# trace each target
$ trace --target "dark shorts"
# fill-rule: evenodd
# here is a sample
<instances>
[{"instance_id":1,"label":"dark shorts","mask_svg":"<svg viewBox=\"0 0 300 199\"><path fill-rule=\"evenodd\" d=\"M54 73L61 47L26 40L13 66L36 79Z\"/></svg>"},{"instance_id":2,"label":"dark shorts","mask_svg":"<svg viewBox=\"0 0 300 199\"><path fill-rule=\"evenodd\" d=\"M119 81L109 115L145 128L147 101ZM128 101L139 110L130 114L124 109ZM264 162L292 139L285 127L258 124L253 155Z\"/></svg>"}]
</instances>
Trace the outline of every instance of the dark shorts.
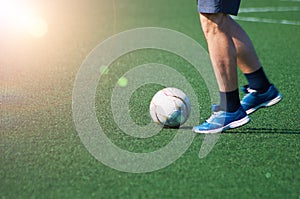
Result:
<instances>
[{"instance_id":1,"label":"dark shorts","mask_svg":"<svg viewBox=\"0 0 300 199\"><path fill-rule=\"evenodd\" d=\"M239 8L240 4L240 0L198 0L198 11L201 13L222 13L234 15L237 15L238 13Z\"/></svg>"}]
</instances>

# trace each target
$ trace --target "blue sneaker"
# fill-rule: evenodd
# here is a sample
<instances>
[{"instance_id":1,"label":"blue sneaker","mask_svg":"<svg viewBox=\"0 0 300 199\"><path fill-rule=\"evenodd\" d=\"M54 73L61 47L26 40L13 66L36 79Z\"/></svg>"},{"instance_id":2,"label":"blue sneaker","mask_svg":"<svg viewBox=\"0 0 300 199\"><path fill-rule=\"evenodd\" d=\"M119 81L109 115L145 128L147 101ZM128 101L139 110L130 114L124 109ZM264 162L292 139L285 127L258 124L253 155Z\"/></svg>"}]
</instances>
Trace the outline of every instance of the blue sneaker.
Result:
<instances>
[{"instance_id":1,"label":"blue sneaker","mask_svg":"<svg viewBox=\"0 0 300 199\"><path fill-rule=\"evenodd\" d=\"M193 128L193 131L197 133L219 133L228 129L239 127L249 122L250 121L250 117L246 114L245 110L241 107L235 112L231 113L220 110L220 106L218 105L213 105L212 108L213 113L209 119L208 119L203 123Z\"/></svg>"},{"instance_id":2,"label":"blue sneaker","mask_svg":"<svg viewBox=\"0 0 300 199\"><path fill-rule=\"evenodd\" d=\"M241 102L242 107L243 107L247 114L251 114L252 113L258 109L264 107L268 107L273 105L277 103L282 100L282 96L279 92L274 85L271 85L268 90L264 93L260 93L255 90L251 89L248 85L242 87L242 91L248 95L246 95L244 96Z\"/></svg>"}]
</instances>

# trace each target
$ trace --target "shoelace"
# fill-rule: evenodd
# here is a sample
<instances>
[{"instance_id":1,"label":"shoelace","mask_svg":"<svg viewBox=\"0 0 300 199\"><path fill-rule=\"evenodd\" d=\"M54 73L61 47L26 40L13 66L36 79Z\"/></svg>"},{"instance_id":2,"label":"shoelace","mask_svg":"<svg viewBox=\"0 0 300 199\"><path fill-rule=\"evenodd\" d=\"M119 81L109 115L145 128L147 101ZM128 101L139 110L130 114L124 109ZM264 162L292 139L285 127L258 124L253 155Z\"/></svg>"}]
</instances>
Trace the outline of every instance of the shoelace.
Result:
<instances>
[{"instance_id":1,"label":"shoelace","mask_svg":"<svg viewBox=\"0 0 300 199\"><path fill-rule=\"evenodd\" d=\"M218 116L223 112L219 111L217 112L213 112L213 114L206 120L209 124L210 123Z\"/></svg>"}]
</instances>

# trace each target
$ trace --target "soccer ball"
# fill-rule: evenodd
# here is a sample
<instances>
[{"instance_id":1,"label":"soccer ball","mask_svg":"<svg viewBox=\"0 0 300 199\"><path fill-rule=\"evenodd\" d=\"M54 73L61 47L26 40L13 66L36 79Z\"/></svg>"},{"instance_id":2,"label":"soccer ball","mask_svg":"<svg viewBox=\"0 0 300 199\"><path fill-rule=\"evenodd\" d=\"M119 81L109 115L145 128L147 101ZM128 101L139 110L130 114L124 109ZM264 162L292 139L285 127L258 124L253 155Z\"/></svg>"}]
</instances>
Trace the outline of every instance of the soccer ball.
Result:
<instances>
[{"instance_id":1,"label":"soccer ball","mask_svg":"<svg viewBox=\"0 0 300 199\"><path fill-rule=\"evenodd\" d=\"M191 111L190 102L186 94L182 91L180 89L167 87L161 90L156 93L153 97L150 104L150 114L153 121L161 125L166 128L178 128L187 121Z\"/></svg>"}]
</instances>

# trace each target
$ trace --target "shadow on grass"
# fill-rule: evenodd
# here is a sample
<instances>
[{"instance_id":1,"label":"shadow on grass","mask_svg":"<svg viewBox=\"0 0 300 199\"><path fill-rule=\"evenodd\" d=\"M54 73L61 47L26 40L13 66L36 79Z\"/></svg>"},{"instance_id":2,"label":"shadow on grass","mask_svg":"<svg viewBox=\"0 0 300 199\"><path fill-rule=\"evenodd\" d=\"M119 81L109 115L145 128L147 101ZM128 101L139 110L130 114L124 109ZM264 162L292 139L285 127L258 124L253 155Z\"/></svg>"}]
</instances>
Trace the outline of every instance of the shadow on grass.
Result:
<instances>
[{"instance_id":1,"label":"shadow on grass","mask_svg":"<svg viewBox=\"0 0 300 199\"><path fill-rule=\"evenodd\" d=\"M267 133L274 134L300 134L300 129L291 129L285 128L287 129L279 128L241 128L243 129L236 128L238 129L233 129L222 132L223 133L230 133L235 134L233 133L254 134L262 134L260 133L269 134ZM181 129L188 130L192 130L193 127L191 126L183 126L179 128Z\"/></svg>"},{"instance_id":2,"label":"shadow on grass","mask_svg":"<svg viewBox=\"0 0 300 199\"><path fill-rule=\"evenodd\" d=\"M241 130L235 129L223 132L224 133L235 133L252 134L258 134L262 133L269 134L267 133L274 134L300 134L300 130L299 129L277 128L246 128L242 129L239 129Z\"/></svg>"}]
</instances>

